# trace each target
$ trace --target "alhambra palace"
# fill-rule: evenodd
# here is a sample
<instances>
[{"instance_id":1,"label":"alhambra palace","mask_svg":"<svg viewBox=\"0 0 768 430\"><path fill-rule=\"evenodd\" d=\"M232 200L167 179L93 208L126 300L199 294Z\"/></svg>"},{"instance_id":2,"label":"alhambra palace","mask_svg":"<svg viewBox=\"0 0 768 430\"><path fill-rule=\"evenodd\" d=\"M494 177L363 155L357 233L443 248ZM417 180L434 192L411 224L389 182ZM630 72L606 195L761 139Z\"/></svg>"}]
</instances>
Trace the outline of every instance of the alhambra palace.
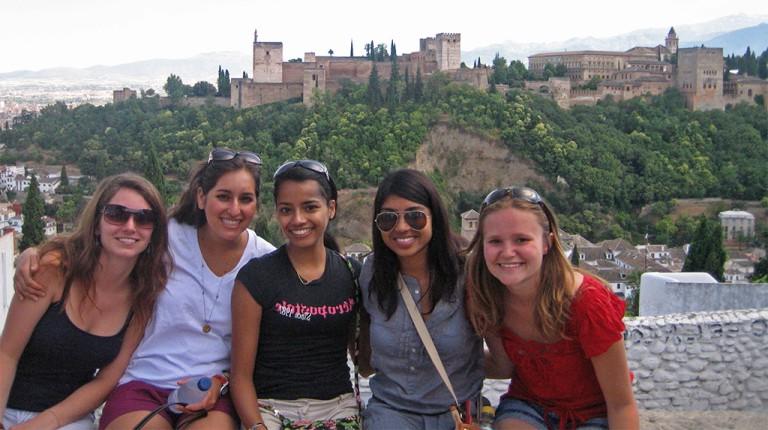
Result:
<instances>
[{"instance_id":1,"label":"alhambra palace","mask_svg":"<svg viewBox=\"0 0 768 430\"><path fill-rule=\"evenodd\" d=\"M652 47L634 47L626 51L569 51L542 53L528 56L528 69L535 77L542 78L547 65L567 70L564 77L551 77L546 80L525 81L525 88L530 91L551 98L561 107L566 109L578 105L591 105L609 97L616 101L659 95L669 88L677 88L685 98L687 107L693 110L723 109L742 102L754 104L756 95L768 100L768 81L749 76L731 75L725 81L723 49L709 47L679 48L677 35L671 27L663 44ZM220 105L241 109L286 100L300 100L311 106L314 92L337 92L345 82L367 83L375 63L366 57L322 56L306 51L303 60L283 61L283 42L261 42L255 30L253 45L253 68L251 78L235 78L231 80L231 97L214 101ZM467 68L461 61L461 35L457 33L440 33L433 37L421 38L419 51L396 56L400 73L408 73L412 78L419 72L425 78L437 72L445 74L449 80L487 90L492 71L489 67ZM392 61L375 62L381 81L389 81L392 69ZM113 92L115 102L136 96L136 92L127 88ZM595 89L583 89L594 78L600 79ZM192 105L204 104L204 100L187 99L184 103ZM496 89L501 92L509 90L505 85L497 85Z\"/></svg>"}]
</instances>

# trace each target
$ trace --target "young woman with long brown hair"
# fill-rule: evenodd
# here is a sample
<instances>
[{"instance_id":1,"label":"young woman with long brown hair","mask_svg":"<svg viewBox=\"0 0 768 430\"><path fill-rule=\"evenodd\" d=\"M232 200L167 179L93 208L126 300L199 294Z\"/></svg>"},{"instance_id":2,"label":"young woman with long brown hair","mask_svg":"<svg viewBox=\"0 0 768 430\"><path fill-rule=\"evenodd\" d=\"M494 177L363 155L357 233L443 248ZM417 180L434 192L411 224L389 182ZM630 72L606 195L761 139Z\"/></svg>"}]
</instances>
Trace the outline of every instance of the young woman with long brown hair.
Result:
<instances>
[{"instance_id":1,"label":"young woman with long brown hair","mask_svg":"<svg viewBox=\"0 0 768 430\"><path fill-rule=\"evenodd\" d=\"M132 174L122 174L103 179L82 213L78 227L72 235L58 237L39 247L40 267L33 278L47 289L47 294L39 300L21 300L17 294L13 299L0 343L0 410L3 426L19 429L90 429L95 426L90 412L100 405L118 381L140 339L146 323L150 320L155 303L166 282L169 266L167 250L168 241L165 211L159 193L147 180Z\"/></svg>"}]
</instances>

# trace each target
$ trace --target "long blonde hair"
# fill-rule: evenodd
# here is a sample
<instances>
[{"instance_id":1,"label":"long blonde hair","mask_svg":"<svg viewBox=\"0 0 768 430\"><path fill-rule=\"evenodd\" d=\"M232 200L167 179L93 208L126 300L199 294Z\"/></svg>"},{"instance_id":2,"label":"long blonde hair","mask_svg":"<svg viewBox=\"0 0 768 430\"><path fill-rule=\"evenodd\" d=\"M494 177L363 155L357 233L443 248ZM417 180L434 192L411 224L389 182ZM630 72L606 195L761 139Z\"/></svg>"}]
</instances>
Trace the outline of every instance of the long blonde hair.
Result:
<instances>
[{"instance_id":1,"label":"long blonde hair","mask_svg":"<svg viewBox=\"0 0 768 430\"><path fill-rule=\"evenodd\" d=\"M543 258L534 309L534 323L542 335L547 339L555 340L567 337L565 333L565 328L570 316L569 311L572 299L572 295L568 287L574 283L574 270L563 252L563 248L558 235L558 225L554 214L544 202L534 203L507 196L481 209L477 231L467 250L466 277L468 296L469 319L478 334L485 335L498 330L503 324L506 287L490 273L485 262L484 249L484 223L488 215L501 209L512 208L533 213L544 232L544 240L549 242L549 249Z\"/></svg>"}]
</instances>

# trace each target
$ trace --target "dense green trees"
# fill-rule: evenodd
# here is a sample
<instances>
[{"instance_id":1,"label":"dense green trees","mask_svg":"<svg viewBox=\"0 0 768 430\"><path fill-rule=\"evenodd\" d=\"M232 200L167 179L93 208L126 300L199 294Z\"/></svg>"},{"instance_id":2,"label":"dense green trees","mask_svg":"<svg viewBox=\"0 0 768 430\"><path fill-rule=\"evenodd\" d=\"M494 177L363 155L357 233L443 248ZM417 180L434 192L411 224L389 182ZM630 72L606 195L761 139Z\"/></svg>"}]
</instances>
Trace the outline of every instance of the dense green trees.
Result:
<instances>
[{"instance_id":1,"label":"dense green trees","mask_svg":"<svg viewBox=\"0 0 768 430\"><path fill-rule=\"evenodd\" d=\"M24 220L22 228L22 238L19 247L22 251L27 248L40 244L44 239L44 230L45 226L42 217L44 214L44 202L41 194L39 190L39 183L34 173L31 178L29 187L27 190L27 195L22 212Z\"/></svg>"},{"instance_id":2,"label":"dense green trees","mask_svg":"<svg viewBox=\"0 0 768 430\"><path fill-rule=\"evenodd\" d=\"M399 103L384 103L378 72L372 73L369 85L345 83L336 95L322 95L310 110L299 104L279 103L243 110L210 106L161 108L154 97L99 107L84 105L71 109L56 105L46 108L37 119L0 133L0 142L6 145L3 162L47 158L49 163L77 164L84 174L101 177L124 170L145 171L150 144L157 149L157 163L171 188L183 182L192 163L205 157L212 146L225 146L256 151L264 155L266 176L281 162L289 158L312 157L326 161L337 174L341 187L374 187L388 170L410 164L431 125L440 117L461 129L497 140L514 154L530 159L549 184L535 184L557 208L563 229L596 240L619 236L639 241L647 231L655 242L679 244L691 241L696 221L686 217L674 218L669 214L673 198L723 197L758 200L768 195L768 115L760 107L740 105L726 111L693 112L686 110L681 93L672 90L661 96L618 103L609 100L592 107L577 107L565 112L549 100L514 88L503 96L452 83L439 72L422 81L421 69L415 75L407 69L398 88ZM639 217L641 207L658 202L664 203L649 216ZM457 207L476 207L477 201L451 196ZM506 66L508 84L512 75L519 76L516 65Z\"/></svg>"},{"instance_id":3,"label":"dense green trees","mask_svg":"<svg viewBox=\"0 0 768 430\"><path fill-rule=\"evenodd\" d=\"M176 100L180 99L186 95L190 94L191 90L188 87L188 85L185 85L180 77L172 73L167 79L163 87L166 93L172 100Z\"/></svg>"}]
</instances>

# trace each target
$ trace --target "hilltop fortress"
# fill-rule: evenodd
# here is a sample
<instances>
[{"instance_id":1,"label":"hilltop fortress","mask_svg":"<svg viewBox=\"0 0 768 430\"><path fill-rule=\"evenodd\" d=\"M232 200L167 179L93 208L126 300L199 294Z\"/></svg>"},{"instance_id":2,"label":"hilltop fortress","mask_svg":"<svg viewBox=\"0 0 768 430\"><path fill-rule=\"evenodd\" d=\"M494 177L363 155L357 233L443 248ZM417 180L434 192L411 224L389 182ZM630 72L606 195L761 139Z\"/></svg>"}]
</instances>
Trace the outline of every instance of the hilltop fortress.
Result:
<instances>
[{"instance_id":1,"label":"hilltop fortress","mask_svg":"<svg viewBox=\"0 0 768 430\"><path fill-rule=\"evenodd\" d=\"M306 105L311 105L313 93L317 91L335 92L341 88L343 82L363 83L367 82L374 64L368 57L320 56L312 52L306 52L302 61L293 60L286 62L283 58L283 43L259 41L257 31L255 31L253 45L253 70L251 78L235 78L231 80L231 107L244 108L290 99L301 99ZM421 38L419 51L396 56L400 75L408 73L413 80L418 70L424 78L436 72L445 73L450 80L469 84L478 88L487 88L489 70L485 69L470 69L461 67L461 35L457 33L440 33L433 37ZM378 73L382 81L389 81L392 69L392 62L388 60L375 63Z\"/></svg>"},{"instance_id":2,"label":"hilltop fortress","mask_svg":"<svg viewBox=\"0 0 768 430\"><path fill-rule=\"evenodd\" d=\"M723 49L702 47L690 48L678 48L679 38L672 27L668 33L664 44L653 47L635 47L623 52L617 51L566 51L535 54L529 57L529 69L534 76L543 77L546 68L564 67L566 72L563 78L550 78L546 81L526 81L526 88L549 95L563 108L578 105L590 105L609 96L616 100L627 100L635 97L661 94L668 88L677 88L684 96L688 108L695 110L722 109L728 105L734 105L740 102L755 103L755 97L761 95L768 99L768 81L748 76L730 75L728 81L724 81L724 68ZM600 79L596 90L582 87L593 78Z\"/></svg>"}]
</instances>

